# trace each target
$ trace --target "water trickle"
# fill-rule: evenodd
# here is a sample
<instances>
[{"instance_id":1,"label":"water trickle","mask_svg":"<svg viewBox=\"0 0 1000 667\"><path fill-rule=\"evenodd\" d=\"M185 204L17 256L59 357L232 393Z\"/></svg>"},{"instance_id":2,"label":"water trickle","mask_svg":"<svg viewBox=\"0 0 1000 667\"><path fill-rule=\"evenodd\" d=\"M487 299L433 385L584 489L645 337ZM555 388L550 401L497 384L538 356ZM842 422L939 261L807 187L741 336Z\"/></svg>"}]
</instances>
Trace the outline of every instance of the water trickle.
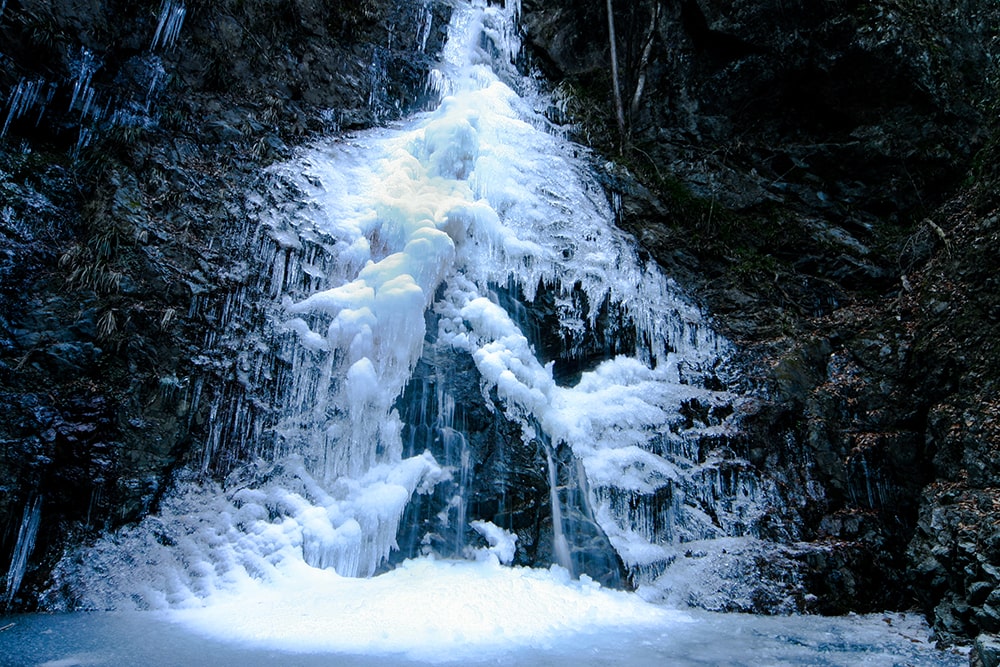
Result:
<instances>
[{"instance_id":1,"label":"water trickle","mask_svg":"<svg viewBox=\"0 0 1000 667\"><path fill-rule=\"evenodd\" d=\"M555 464L550 447L546 447L545 451L548 474L550 499L552 516L554 552L556 563L563 567L572 574L574 569L568 541L567 541L558 491L558 477Z\"/></svg>"}]
</instances>

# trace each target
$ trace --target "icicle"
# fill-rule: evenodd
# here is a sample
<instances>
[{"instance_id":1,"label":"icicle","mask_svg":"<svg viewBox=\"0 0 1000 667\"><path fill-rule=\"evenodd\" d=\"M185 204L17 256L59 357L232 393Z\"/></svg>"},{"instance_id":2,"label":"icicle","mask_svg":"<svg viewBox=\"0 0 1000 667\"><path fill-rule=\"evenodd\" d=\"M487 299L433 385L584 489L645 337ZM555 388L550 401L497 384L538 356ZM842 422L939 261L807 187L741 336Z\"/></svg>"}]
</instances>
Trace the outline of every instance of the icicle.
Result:
<instances>
[{"instance_id":1,"label":"icicle","mask_svg":"<svg viewBox=\"0 0 1000 667\"><path fill-rule=\"evenodd\" d=\"M48 85L48 89L45 98L38 106L38 114L35 123L35 127L39 126L46 110L53 99L56 91L58 87L56 83L53 82Z\"/></svg>"},{"instance_id":2,"label":"icicle","mask_svg":"<svg viewBox=\"0 0 1000 667\"><path fill-rule=\"evenodd\" d=\"M433 13L430 3L425 3L421 9L421 19L417 37L419 44L419 51L425 54L433 23Z\"/></svg>"},{"instance_id":3,"label":"icicle","mask_svg":"<svg viewBox=\"0 0 1000 667\"><path fill-rule=\"evenodd\" d=\"M7 106L8 110L3 127L0 131L0 138L5 136L12 121L19 119L36 104L39 92L44 84L44 80L29 81L23 78L11 91L8 97Z\"/></svg>"},{"instance_id":4,"label":"icicle","mask_svg":"<svg viewBox=\"0 0 1000 667\"><path fill-rule=\"evenodd\" d=\"M171 48L178 38L186 13L186 7L183 2L177 2L173 0L162 0L157 27L151 43L150 50L155 51L158 45L165 49Z\"/></svg>"},{"instance_id":5,"label":"icicle","mask_svg":"<svg viewBox=\"0 0 1000 667\"><path fill-rule=\"evenodd\" d=\"M612 209L615 217L615 221L617 225L621 226L623 219L622 192L612 191Z\"/></svg>"},{"instance_id":6,"label":"icicle","mask_svg":"<svg viewBox=\"0 0 1000 667\"><path fill-rule=\"evenodd\" d=\"M88 86L83 97L82 106L80 117L80 122L83 123L86 119L88 113L94 98L95 92L93 88Z\"/></svg>"},{"instance_id":7,"label":"icicle","mask_svg":"<svg viewBox=\"0 0 1000 667\"><path fill-rule=\"evenodd\" d=\"M18 533L6 579L2 599L4 606L10 606L20 587L32 552L34 548L40 521L43 496L32 493L26 502L21 524Z\"/></svg>"},{"instance_id":8,"label":"icicle","mask_svg":"<svg viewBox=\"0 0 1000 667\"><path fill-rule=\"evenodd\" d=\"M516 28L522 14L522 4L521 0L504 0L505 7L511 18L512 27Z\"/></svg>"}]
</instances>

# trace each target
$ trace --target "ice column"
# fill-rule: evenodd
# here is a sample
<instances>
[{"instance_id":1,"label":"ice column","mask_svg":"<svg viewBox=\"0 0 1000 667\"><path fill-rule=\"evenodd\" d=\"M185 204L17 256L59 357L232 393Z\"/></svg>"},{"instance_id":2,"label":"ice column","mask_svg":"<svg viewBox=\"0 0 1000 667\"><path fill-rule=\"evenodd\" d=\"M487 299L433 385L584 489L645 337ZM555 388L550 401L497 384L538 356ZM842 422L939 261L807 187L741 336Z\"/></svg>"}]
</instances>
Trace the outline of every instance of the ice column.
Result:
<instances>
[{"instance_id":1,"label":"ice column","mask_svg":"<svg viewBox=\"0 0 1000 667\"><path fill-rule=\"evenodd\" d=\"M5 606L10 604L20 587L27 567L29 557L34 548L41 518L42 496L31 494L25 505L23 516L5 582L2 599L0 598Z\"/></svg>"},{"instance_id":2,"label":"ice column","mask_svg":"<svg viewBox=\"0 0 1000 667\"><path fill-rule=\"evenodd\" d=\"M186 8L183 2L175 2L175 0L164 0L161 5L157 27L151 42L150 50L154 52L159 45L166 49L171 48L179 35L186 13Z\"/></svg>"}]
</instances>

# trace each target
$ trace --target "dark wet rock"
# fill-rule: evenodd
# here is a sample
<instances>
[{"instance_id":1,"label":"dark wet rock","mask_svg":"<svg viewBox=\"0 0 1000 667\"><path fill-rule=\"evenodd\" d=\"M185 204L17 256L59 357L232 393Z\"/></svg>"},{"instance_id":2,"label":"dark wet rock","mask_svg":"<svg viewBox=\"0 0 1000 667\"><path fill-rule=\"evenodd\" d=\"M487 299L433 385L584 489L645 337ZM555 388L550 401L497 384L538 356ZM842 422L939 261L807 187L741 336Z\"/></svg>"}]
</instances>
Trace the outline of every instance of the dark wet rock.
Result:
<instances>
[{"instance_id":1,"label":"dark wet rock","mask_svg":"<svg viewBox=\"0 0 1000 667\"><path fill-rule=\"evenodd\" d=\"M712 198L728 208L744 209L776 200L822 211L835 218L864 221L863 212L896 216L956 180L980 135L974 102L986 83L980 70L988 58L981 3L958 3L946 13L910 3L827 3L821 8L803 3L771 2L722 3L690 0L660 5L658 18L651 23L653 3L634 3L618 9L624 96L627 105L642 73L638 65L647 36L654 39L639 104L629 110L632 141L661 172L686 183L695 195ZM581 102L610 98L597 92L608 85L607 33L603 7L525 2L526 29L542 63L556 79L582 90ZM913 181L899 170L905 162Z\"/></svg>"},{"instance_id":2,"label":"dark wet rock","mask_svg":"<svg viewBox=\"0 0 1000 667\"><path fill-rule=\"evenodd\" d=\"M973 667L997 667L1000 663L1000 639L994 634L980 634L976 638L973 650L970 656L970 664Z\"/></svg>"}]
</instances>

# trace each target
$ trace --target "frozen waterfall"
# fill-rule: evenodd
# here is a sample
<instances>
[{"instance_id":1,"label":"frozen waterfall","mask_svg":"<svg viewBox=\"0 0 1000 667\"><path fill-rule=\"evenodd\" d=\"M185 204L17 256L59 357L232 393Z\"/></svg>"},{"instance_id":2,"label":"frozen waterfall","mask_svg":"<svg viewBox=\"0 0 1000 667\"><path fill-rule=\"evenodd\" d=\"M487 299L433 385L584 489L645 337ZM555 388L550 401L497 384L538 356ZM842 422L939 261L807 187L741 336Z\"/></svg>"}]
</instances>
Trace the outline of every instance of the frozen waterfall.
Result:
<instances>
[{"instance_id":1,"label":"frozen waterfall","mask_svg":"<svg viewBox=\"0 0 1000 667\"><path fill-rule=\"evenodd\" d=\"M452 0L446 47L427 85L440 104L393 125L319 141L270 171L267 188L247 193L257 216L246 232L252 256L233 263L244 282L213 315L217 324L196 364L212 365L211 350L226 356L235 381L220 387L166 378L160 392L188 404L210 403L209 435L149 517L65 554L42 603L51 610L111 610L117 613L36 615L0 620L0 655L16 664L331 664L419 664L703 664L951 665L959 656L931 651L921 619L904 614L840 619L760 618L678 609L688 602L714 610L755 598L767 585L757 566L779 581L773 608L797 582L781 570L779 547L763 544L758 528L781 513L773 482L742 457L738 419L751 400L727 389L726 363L733 351L678 288L614 224L618 197L595 178L595 156L567 139L543 114L553 103L517 70L517 0L500 7L482 0ZM26 507L4 596L16 591L38 529L41 504L37 497ZM153 48L169 49L185 16L184 3L164 0ZM407 27L422 52L437 16L425 1L419 25Z\"/></svg>"},{"instance_id":2,"label":"frozen waterfall","mask_svg":"<svg viewBox=\"0 0 1000 667\"><path fill-rule=\"evenodd\" d=\"M727 447L741 398L722 389L720 371L730 350L668 277L638 255L633 241L614 226L613 197L592 176L592 155L566 139L537 111L549 102L512 66L517 52L516 2L502 8L477 1L455 4L442 60L427 84L441 96L439 106L395 125L322 141L272 171L275 192L251 194L259 204L259 257L268 263L257 284L271 296L266 330L241 334L237 373L242 386L271 386L270 404L249 394L223 395L213 406L212 432L200 461L164 500L159 513L63 560L49 602L93 608L171 608L192 606L249 582L268 582L299 566L331 570L341 577L367 577L391 566L390 556L495 557L507 563L557 563L571 572L614 582L613 569L653 598L665 596L663 574L689 543L718 538L750 538L771 497L765 483ZM493 508L471 490L482 465L467 418L473 405L503 427L491 447L537 451L528 464L546 467L534 506L546 505L545 546L521 540L510 510ZM243 330L247 295L235 294L219 317L224 329ZM415 499L422 499L423 519L402 524ZM229 473L224 484L206 481L211 471Z\"/></svg>"}]
</instances>

